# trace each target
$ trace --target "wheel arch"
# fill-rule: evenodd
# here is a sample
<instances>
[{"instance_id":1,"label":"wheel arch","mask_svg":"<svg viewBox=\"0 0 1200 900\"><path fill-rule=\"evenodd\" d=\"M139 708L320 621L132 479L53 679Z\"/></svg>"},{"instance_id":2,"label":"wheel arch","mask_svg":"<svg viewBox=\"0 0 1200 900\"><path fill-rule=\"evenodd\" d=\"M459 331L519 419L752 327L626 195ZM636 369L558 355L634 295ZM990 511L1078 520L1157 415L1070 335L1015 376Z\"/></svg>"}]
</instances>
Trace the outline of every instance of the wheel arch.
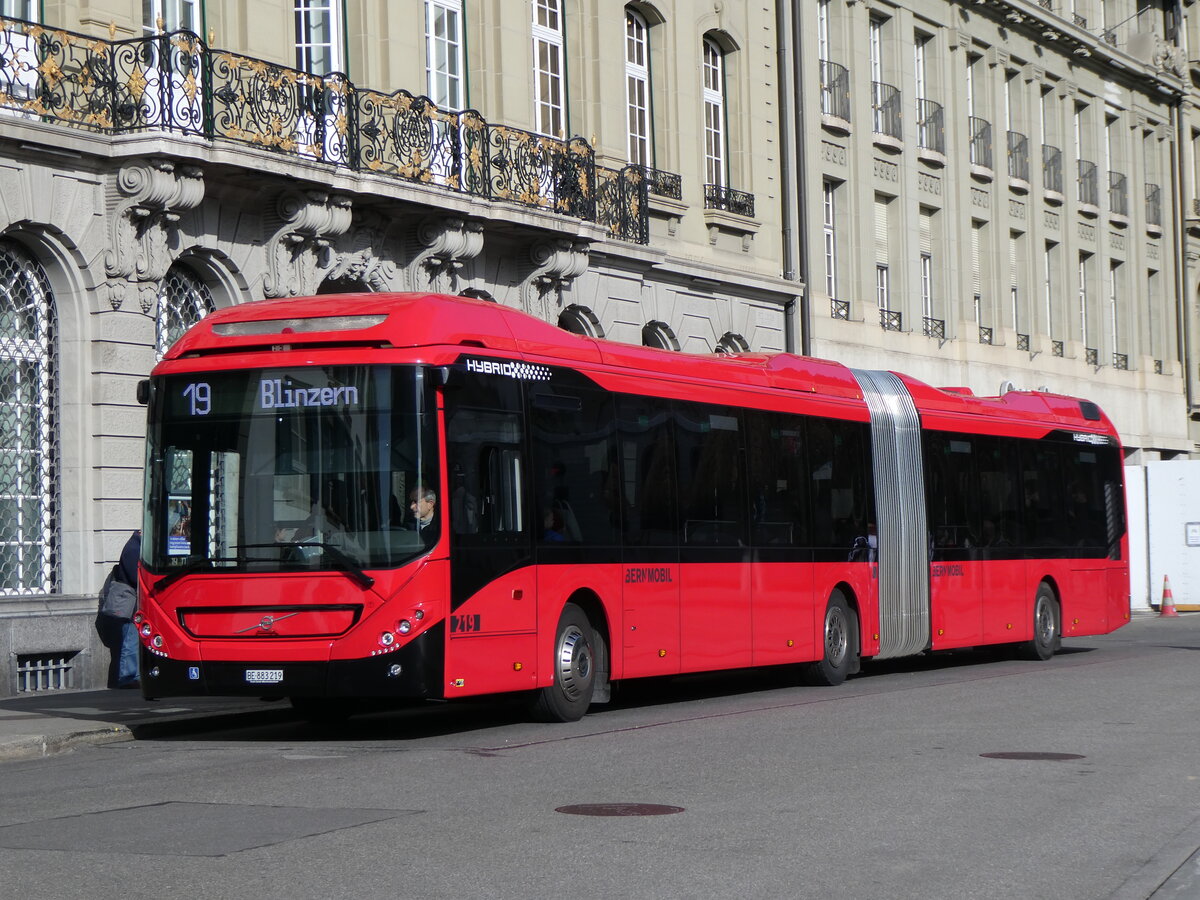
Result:
<instances>
[{"instance_id":1,"label":"wheel arch","mask_svg":"<svg viewBox=\"0 0 1200 900\"><path fill-rule=\"evenodd\" d=\"M612 640L611 626L606 607L598 594L590 588L576 588L566 599L563 604L572 603L579 607L587 617L595 634L596 642L595 652L597 659L596 681L593 696L593 703L607 702L610 698L612 662L611 654Z\"/></svg>"}]
</instances>

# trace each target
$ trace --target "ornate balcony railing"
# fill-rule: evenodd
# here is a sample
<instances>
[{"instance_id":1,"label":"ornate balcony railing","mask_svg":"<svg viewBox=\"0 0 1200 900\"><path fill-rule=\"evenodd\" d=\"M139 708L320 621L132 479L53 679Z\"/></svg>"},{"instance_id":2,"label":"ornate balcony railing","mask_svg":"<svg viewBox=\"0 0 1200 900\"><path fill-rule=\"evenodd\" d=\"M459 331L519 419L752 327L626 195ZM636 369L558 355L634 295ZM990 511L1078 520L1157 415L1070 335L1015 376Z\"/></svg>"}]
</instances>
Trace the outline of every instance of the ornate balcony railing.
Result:
<instances>
[{"instance_id":1,"label":"ornate balcony railing","mask_svg":"<svg viewBox=\"0 0 1200 900\"><path fill-rule=\"evenodd\" d=\"M309 161L421 183L491 201L503 201L597 223L616 239L648 241L646 179L638 166L610 170L596 164L593 148L581 138L561 140L486 122L476 110L444 111L427 99L402 90L388 94L355 87L343 74L320 76L208 47L193 33L182 31L120 41L110 41L12 19L0 19L0 105L9 115L113 135L157 131L196 136L210 141L236 142Z\"/></svg>"},{"instance_id":2,"label":"ornate balcony railing","mask_svg":"<svg viewBox=\"0 0 1200 900\"><path fill-rule=\"evenodd\" d=\"M1007 131L1007 140L1008 173L1010 178L1028 182L1030 175L1028 144L1028 138L1023 134L1012 131Z\"/></svg>"},{"instance_id":3,"label":"ornate balcony railing","mask_svg":"<svg viewBox=\"0 0 1200 900\"><path fill-rule=\"evenodd\" d=\"M932 318L927 316L923 318L923 334L927 337L935 338L941 340L945 340L945 320Z\"/></svg>"},{"instance_id":4,"label":"ornate balcony railing","mask_svg":"<svg viewBox=\"0 0 1200 900\"><path fill-rule=\"evenodd\" d=\"M753 218L755 214L755 199L754 194L729 188L722 185L712 184L705 184L705 208L723 210L747 217Z\"/></svg>"},{"instance_id":5,"label":"ornate balcony railing","mask_svg":"<svg viewBox=\"0 0 1200 900\"><path fill-rule=\"evenodd\" d=\"M979 117L972 116L968 118L969 130L969 160L971 165L983 167L988 169L992 169L992 126L989 122Z\"/></svg>"},{"instance_id":6,"label":"ornate balcony railing","mask_svg":"<svg viewBox=\"0 0 1200 900\"><path fill-rule=\"evenodd\" d=\"M1043 144L1042 149L1043 171L1043 184L1044 190L1061 194L1063 190L1062 152L1059 148Z\"/></svg>"},{"instance_id":7,"label":"ornate balcony railing","mask_svg":"<svg viewBox=\"0 0 1200 900\"><path fill-rule=\"evenodd\" d=\"M680 175L649 167L642 166L641 169L647 185L648 193L657 196L677 200L682 200L682 187Z\"/></svg>"},{"instance_id":8,"label":"ornate balcony railing","mask_svg":"<svg viewBox=\"0 0 1200 900\"><path fill-rule=\"evenodd\" d=\"M1018 333L1016 345L1018 351L1030 351L1030 335Z\"/></svg>"},{"instance_id":9,"label":"ornate balcony railing","mask_svg":"<svg viewBox=\"0 0 1200 900\"><path fill-rule=\"evenodd\" d=\"M992 345L994 333L992 327L986 326L979 326L979 342L983 344Z\"/></svg>"},{"instance_id":10,"label":"ornate balcony railing","mask_svg":"<svg viewBox=\"0 0 1200 900\"><path fill-rule=\"evenodd\" d=\"M834 117L849 122L850 118L849 73L846 67L826 60L819 60L820 73L821 105L822 114Z\"/></svg>"},{"instance_id":11,"label":"ornate balcony railing","mask_svg":"<svg viewBox=\"0 0 1200 900\"><path fill-rule=\"evenodd\" d=\"M1052 0L1038 0L1038 4L1044 9L1052 12L1054 8Z\"/></svg>"},{"instance_id":12,"label":"ornate balcony railing","mask_svg":"<svg viewBox=\"0 0 1200 900\"><path fill-rule=\"evenodd\" d=\"M1075 26L1084 30L1087 30L1088 24L1087 19L1083 16L1076 13L1072 13L1072 21Z\"/></svg>"},{"instance_id":13,"label":"ornate balcony railing","mask_svg":"<svg viewBox=\"0 0 1200 900\"><path fill-rule=\"evenodd\" d=\"M1162 227L1162 207L1161 188L1158 184L1145 183L1146 207L1146 225Z\"/></svg>"},{"instance_id":14,"label":"ornate balcony railing","mask_svg":"<svg viewBox=\"0 0 1200 900\"><path fill-rule=\"evenodd\" d=\"M885 309L879 309L881 327L886 331L902 331L902 312Z\"/></svg>"},{"instance_id":15,"label":"ornate balcony railing","mask_svg":"<svg viewBox=\"0 0 1200 900\"><path fill-rule=\"evenodd\" d=\"M1127 179L1124 174L1110 171L1108 175L1109 184L1108 188L1109 206L1110 213L1122 216L1128 216L1128 196Z\"/></svg>"},{"instance_id":16,"label":"ornate balcony railing","mask_svg":"<svg viewBox=\"0 0 1200 900\"><path fill-rule=\"evenodd\" d=\"M923 99L917 99L917 120L918 148L939 153L945 153L944 109L941 104L931 100Z\"/></svg>"},{"instance_id":17,"label":"ornate balcony railing","mask_svg":"<svg viewBox=\"0 0 1200 900\"><path fill-rule=\"evenodd\" d=\"M1117 370L1128 370L1129 366L1129 362L1128 355L1123 353L1113 353L1113 368Z\"/></svg>"},{"instance_id":18,"label":"ornate balcony railing","mask_svg":"<svg viewBox=\"0 0 1200 900\"><path fill-rule=\"evenodd\" d=\"M850 301L831 299L831 317L838 320L849 321L850 317Z\"/></svg>"},{"instance_id":19,"label":"ornate balcony railing","mask_svg":"<svg viewBox=\"0 0 1200 900\"><path fill-rule=\"evenodd\" d=\"M1052 356L1060 358L1065 357L1065 345L1063 341L1059 340L1052 340Z\"/></svg>"},{"instance_id":20,"label":"ornate balcony railing","mask_svg":"<svg viewBox=\"0 0 1200 900\"><path fill-rule=\"evenodd\" d=\"M1098 172L1096 164L1090 161L1079 159L1078 164L1078 199L1080 203L1098 207L1099 200L1098 181Z\"/></svg>"},{"instance_id":21,"label":"ornate balcony railing","mask_svg":"<svg viewBox=\"0 0 1200 900\"><path fill-rule=\"evenodd\" d=\"M1099 365L1098 360L1098 349L1094 348L1085 348L1085 363L1091 365Z\"/></svg>"},{"instance_id":22,"label":"ornate balcony railing","mask_svg":"<svg viewBox=\"0 0 1200 900\"><path fill-rule=\"evenodd\" d=\"M902 141L902 127L901 92L895 86L872 81L873 133Z\"/></svg>"},{"instance_id":23,"label":"ornate balcony railing","mask_svg":"<svg viewBox=\"0 0 1200 900\"><path fill-rule=\"evenodd\" d=\"M1154 374L1162 375L1164 372L1164 364L1162 360L1155 359L1154 362Z\"/></svg>"}]
</instances>

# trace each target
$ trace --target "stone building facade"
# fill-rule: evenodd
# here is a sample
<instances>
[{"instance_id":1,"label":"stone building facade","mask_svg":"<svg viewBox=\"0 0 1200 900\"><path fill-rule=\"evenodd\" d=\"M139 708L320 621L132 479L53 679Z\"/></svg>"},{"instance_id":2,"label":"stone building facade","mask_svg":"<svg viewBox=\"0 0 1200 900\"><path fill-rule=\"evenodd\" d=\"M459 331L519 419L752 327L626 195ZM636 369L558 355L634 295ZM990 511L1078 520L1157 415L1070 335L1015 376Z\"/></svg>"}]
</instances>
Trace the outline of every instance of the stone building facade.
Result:
<instances>
[{"instance_id":1,"label":"stone building facade","mask_svg":"<svg viewBox=\"0 0 1200 900\"><path fill-rule=\"evenodd\" d=\"M212 309L257 299L346 291L425 290L480 293L578 332L694 353L795 350L993 393L1009 384L1091 396L1114 417L1136 459L1192 452L1197 372L1193 361L1200 220L1194 204L1200 125L1185 39L1197 17L1172 4L1137 13L1132 0L977 0L789 0L761 5L720 0L98 0L0 0L0 387L0 693L103 685L108 657L94 637L95 592L140 516L144 419L134 388L182 330Z\"/></svg>"},{"instance_id":2,"label":"stone building facade","mask_svg":"<svg viewBox=\"0 0 1200 900\"><path fill-rule=\"evenodd\" d=\"M429 290L482 293L575 331L687 351L785 350L794 346L797 284L782 277L775 11L767 5L676 2L619 4L597 0L332 0L206 0L95 0L38 3L4 0L0 36L0 268L7 293L0 300L0 653L0 693L103 685L108 657L94 634L95 591L140 517L144 420L134 389L175 337L210 309L257 299L339 291Z\"/></svg>"}]
</instances>

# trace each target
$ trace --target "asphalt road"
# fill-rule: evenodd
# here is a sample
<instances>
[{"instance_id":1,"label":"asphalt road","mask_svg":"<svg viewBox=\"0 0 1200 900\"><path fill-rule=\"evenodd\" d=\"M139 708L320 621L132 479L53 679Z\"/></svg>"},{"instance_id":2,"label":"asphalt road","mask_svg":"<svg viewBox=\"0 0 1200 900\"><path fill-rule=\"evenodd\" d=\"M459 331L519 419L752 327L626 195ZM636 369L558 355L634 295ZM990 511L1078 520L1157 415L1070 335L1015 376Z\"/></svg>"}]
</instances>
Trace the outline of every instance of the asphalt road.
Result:
<instances>
[{"instance_id":1,"label":"asphalt road","mask_svg":"<svg viewBox=\"0 0 1200 900\"><path fill-rule=\"evenodd\" d=\"M787 672L770 670L632 684L609 706L572 725L530 725L512 703L441 705L357 717L335 733L317 730L272 703L261 714L211 719L207 730L148 720L133 727L135 740L80 748L66 755L0 765L0 897L45 898L219 897L294 898L755 897L778 898L1175 898L1200 896L1200 747L1200 614L1173 619L1140 618L1112 636L1069 640L1063 653L1046 663L1018 661L990 651L873 665L838 689L794 686Z\"/></svg>"}]
</instances>

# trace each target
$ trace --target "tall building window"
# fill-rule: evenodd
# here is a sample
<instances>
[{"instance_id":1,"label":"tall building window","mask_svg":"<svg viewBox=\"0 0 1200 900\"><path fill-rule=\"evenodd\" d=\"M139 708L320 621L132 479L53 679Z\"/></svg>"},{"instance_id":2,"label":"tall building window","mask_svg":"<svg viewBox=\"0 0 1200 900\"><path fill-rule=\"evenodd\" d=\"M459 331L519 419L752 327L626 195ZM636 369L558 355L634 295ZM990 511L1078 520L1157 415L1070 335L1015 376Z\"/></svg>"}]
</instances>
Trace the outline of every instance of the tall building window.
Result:
<instances>
[{"instance_id":1,"label":"tall building window","mask_svg":"<svg viewBox=\"0 0 1200 900\"><path fill-rule=\"evenodd\" d=\"M976 220L972 220L970 235L969 259L973 302L973 310L975 321L978 325L983 325L982 268L982 260L981 255L984 223Z\"/></svg>"},{"instance_id":2,"label":"tall building window","mask_svg":"<svg viewBox=\"0 0 1200 900\"><path fill-rule=\"evenodd\" d=\"M1079 338L1086 348L1089 344L1088 272L1091 255L1081 251L1078 258L1078 299L1079 321Z\"/></svg>"},{"instance_id":3,"label":"tall building window","mask_svg":"<svg viewBox=\"0 0 1200 900\"><path fill-rule=\"evenodd\" d=\"M1110 262L1109 279L1109 325L1111 348L1114 354L1120 351L1121 347L1120 310L1120 303L1121 283L1123 270L1121 261L1114 260Z\"/></svg>"},{"instance_id":4,"label":"tall building window","mask_svg":"<svg viewBox=\"0 0 1200 900\"><path fill-rule=\"evenodd\" d=\"M1009 271L1010 293L1010 327L1017 332L1021 332L1020 298L1019 283L1019 266L1020 246L1023 235L1019 232L1010 232L1009 243Z\"/></svg>"},{"instance_id":5,"label":"tall building window","mask_svg":"<svg viewBox=\"0 0 1200 900\"><path fill-rule=\"evenodd\" d=\"M216 308L209 288L190 269L178 262L171 266L163 280L158 302L156 321L156 358L161 360L171 346L193 325Z\"/></svg>"},{"instance_id":6,"label":"tall building window","mask_svg":"<svg viewBox=\"0 0 1200 900\"><path fill-rule=\"evenodd\" d=\"M889 265L890 261L889 240L889 198L876 194L874 207L875 227L876 296L879 309L884 310L890 309L890 286Z\"/></svg>"},{"instance_id":7,"label":"tall building window","mask_svg":"<svg viewBox=\"0 0 1200 900\"><path fill-rule=\"evenodd\" d=\"M47 594L59 591L61 566L59 522L60 502L58 491L60 443L58 420L59 408L57 315L55 301L45 272L32 256L15 243L0 240L0 378L0 595Z\"/></svg>"},{"instance_id":8,"label":"tall building window","mask_svg":"<svg viewBox=\"0 0 1200 900\"><path fill-rule=\"evenodd\" d=\"M142 0L143 22L143 29L146 34L155 34L160 31L171 32L179 30L186 30L198 33L200 26L200 0ZM18 4L33 7L32 3Z\"/></svg>"},{"instance_id":9,"label":"tall building window","mask_svg":"<svg viewBox=\"0 0 1200 900\"><path fill-rule=\"evenodd\" d=\"M826 269L826 292L831 300L837 298L837 252L836 229L836 209L835 205L836 191L836 184L826 180L823 184L823 223L824 249Z\"/></svg>"},{"instance_id":10,"label":"tall building window","mask_svg":"<svg viewBox=\"0 0 1200 900\"><path fill-rule=\"evenodd\" d=\"M343 70L342 35L342 10L340 0L295 0L294 7L296 39L296 66L299 70L323 76Z\"/></svg>"},{"instance_id":11,"label":"tall building window","mask_svg":"<svg viewBox=\"0 0 1200 900\"><path fill-rule=\"evenodd\" d=\"M21 19L29 21L37 21L37 0L0 0L0 15L10 18Z\"/></svg>"},{"instance_id":12,"label":"tall building window","mask_svg":"<svg viewBox=\"0 0 1200 900\"><path fill-rule=\"evenodd\" d=\"M1052 338L1056 332L1053 326L1053 300L1056 292L1054 286L1057 282L1058 260L1057 262L1059 244L1047 240L1045 245L1044 260L1044 294L1043 298L1045 323L1045 334Z\"/></svg>"},{"instance_id":13,"label":"tall building window","mask_svg":"<svg viewBox=\"0 0 1200 900\"><path fill-rule=\"evenodd\" d=\"M460 110L465 106L464 75L464 51L462 0L426 0L426 72L428 97L441 109Z\"/></svg>"},{"instance_id":14,"label":"tall building window","mask_svg":"<svg viewBox=\"0 0 1200 900\"><path fill-rule=\"evenodd\" d=\"M725 104L724 81L724 58L722 50L711 37L703 40L703 91L706 179L707 184L725 186L727 182L725 151Z\"/></svg>"},{"instance_id":15,"label":"tall building window","mask_svg":"<svg viewBox=\"0 0 1200 900\"><path fill-rule=\"evenodd\" d=\"M829 10L830 0L819 0L817 8L817 53L819 61L828 61L830 57L829 22Z\"/></svg>"},{"instance_id":16,"label":"tall building window","mask_svg":"<svg viewBox=\"0 0 1200 900\"><path fill-rule=\"evenodd\" d=\"M626 22L626 62L625 66L628 121L628 162L646 166L652 165L652 153L650 133L650 81L648 27L646 21L638 12L627 8L625 12Z\"/></svg>"},{"instance_id":17,"label":"tall building window","mask_svg":"<svg viewBox=\"0 0 1200 900\"><path fill-rule=\"evenodd\" d=\"M560 0L532 0L532 23L534 62L534 128L540 133L560 138L565 132L564 84L565 79L564 58L564 38L562 14Z\"/></svg>"},{"instance_id":18,"label":"tall building window","mask_svg":"<svg viewBox=\"0 0 1200 900\"><path fill-rule=\"evenodd\" d=\"M922 314L925 319L935 319L933 291L933 268L932 264L933 250L933 212L922 208L919 212L919 267Z\"/></svg>"}]
</instances>

